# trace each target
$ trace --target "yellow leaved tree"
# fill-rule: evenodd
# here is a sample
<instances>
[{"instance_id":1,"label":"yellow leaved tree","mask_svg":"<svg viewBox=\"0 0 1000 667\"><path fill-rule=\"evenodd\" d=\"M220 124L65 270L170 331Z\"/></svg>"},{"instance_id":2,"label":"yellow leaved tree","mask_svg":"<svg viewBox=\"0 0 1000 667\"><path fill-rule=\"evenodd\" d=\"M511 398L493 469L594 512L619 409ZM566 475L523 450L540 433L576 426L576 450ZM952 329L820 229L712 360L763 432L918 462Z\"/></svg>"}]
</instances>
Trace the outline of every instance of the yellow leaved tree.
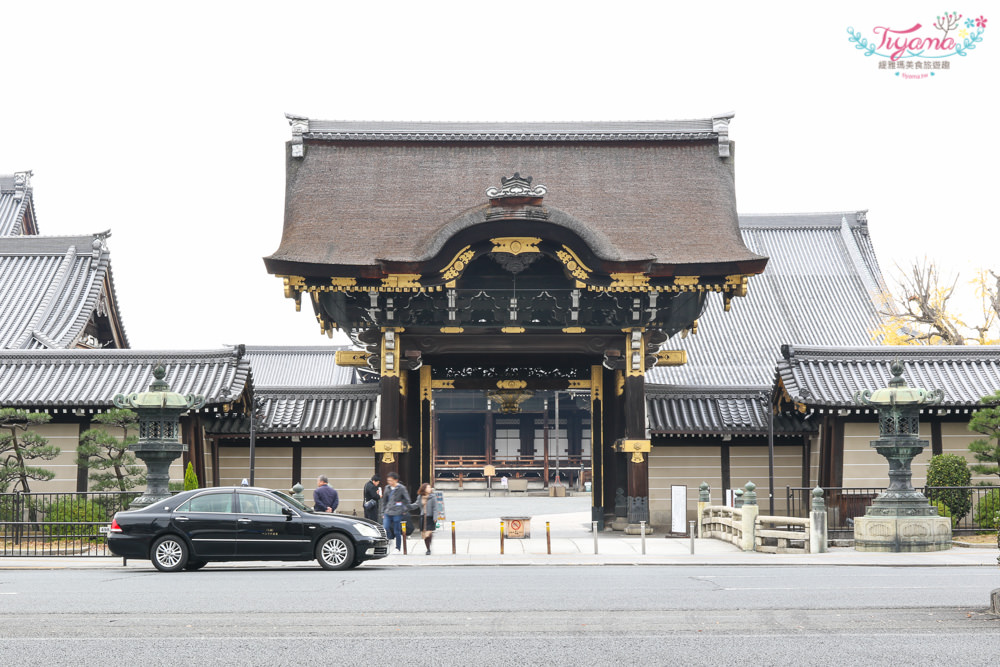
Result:
<instances>
[{"instance_id":1,"label":"yellow leaved tree","mask_svg":"<svg viewBox=\"0 0 1000 667\"><path fill-rule=\"evenodd\" d=\"M936 265L926 260L914 263L908 272L900 271L895 294L884 294L880 311L883 316L883 324L872 332L874 338L886 345L926 344L933 345L1000 345L1000 274L991 270L980 270L970 282L977 309L974 320L965 318L952 301L959 278L957 274L949 284L943 281Z\"/></svg>"}]
</instances>

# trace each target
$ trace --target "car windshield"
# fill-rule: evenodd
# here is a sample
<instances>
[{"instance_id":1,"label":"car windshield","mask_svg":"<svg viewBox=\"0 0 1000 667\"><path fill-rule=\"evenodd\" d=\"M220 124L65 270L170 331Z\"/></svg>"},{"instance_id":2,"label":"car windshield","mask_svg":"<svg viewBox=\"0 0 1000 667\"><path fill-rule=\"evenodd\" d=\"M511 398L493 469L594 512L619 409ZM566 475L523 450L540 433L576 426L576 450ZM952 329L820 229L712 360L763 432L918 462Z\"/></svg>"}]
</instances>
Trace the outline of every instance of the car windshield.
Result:
<instances>
[{"instance_id":1,"label":"car windshield","mask_svg":"<svg viewBox=\"0 0 1000 667\"><path fill-rule=\"evenodd\" d=\"M306 512L312 512L312 510L305 505L294 498L278 490L272 490L269 492L278 497L285 502L298 510Z\"/></svg>"}]
</instances>

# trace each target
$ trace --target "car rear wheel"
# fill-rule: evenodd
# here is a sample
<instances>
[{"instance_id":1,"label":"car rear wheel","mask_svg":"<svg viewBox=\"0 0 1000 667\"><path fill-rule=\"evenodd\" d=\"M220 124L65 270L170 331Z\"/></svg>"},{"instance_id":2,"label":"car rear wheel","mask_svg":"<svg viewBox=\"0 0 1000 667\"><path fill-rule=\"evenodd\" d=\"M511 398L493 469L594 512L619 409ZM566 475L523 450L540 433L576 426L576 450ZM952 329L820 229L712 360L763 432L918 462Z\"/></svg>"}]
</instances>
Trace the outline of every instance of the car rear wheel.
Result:
<instances>
[{"instance_id":1,"label":"car rear wheel","mask_svg":"<svg viewBox=\"0 0 1000 667\"><path fill-rule=\"evenodd\" d=\"M190 571L194 571L199 570L207 565L207 561L189 561L184 567L185 570Z\"/></svg>"},{"instance_id":2,"label":"car rear wheel","mask_svg":"<svg viewBox=\"0 0 1000 667\"><path fill-rule=\"evenodd\" d=\"M354 560L354 547L349 538L340 534L332 534L321 539L316 549L316 557L319 563L324 569L341 570L349 568Z\"/></svg>"},{"instance_id":3,"label":"car rear wheel","mask_svg":"<svg viewBox=\"0 0 1000 667\"><path fill-rule=\"evenodd\" d=\"M158 570L165 572L175 572L184 568L188 560L188 550L186 545L180 537L169 535L160 538L154 542L151 552L151 561Z\"/></svg>"}]
</instances>

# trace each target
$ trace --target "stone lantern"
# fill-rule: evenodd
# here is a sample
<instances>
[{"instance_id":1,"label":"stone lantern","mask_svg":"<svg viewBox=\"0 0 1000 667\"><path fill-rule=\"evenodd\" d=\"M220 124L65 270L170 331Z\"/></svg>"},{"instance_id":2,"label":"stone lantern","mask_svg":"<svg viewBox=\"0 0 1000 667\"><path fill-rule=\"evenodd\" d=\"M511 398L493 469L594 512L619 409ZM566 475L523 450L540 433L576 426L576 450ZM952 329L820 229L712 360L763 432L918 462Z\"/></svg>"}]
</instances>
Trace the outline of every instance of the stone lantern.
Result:
<instances>
[{"instance_id":1,"label":"stone lantern","mask_svg":"<svg viewBox=\"0 0 1000 667\"><path fill-rule=\"evenodd\" d=\"M183 454L186 447L180 440L179 418L184 412L202 407L205 403L204 397L197 395L183 395L170 391L169 385L164 381L165 371L163 365L157 365L153 372L154 380L147 391L127 395L119 394L114 396L113 403L116 407L134 410L138 414L139 428L139 441L128 448L147 466L147 490L141 497L133 501L130 507L135 510L147 506L169 497L169 468L172 462Z\"/></svg>"},{"instance_id":2,"label":"stone lantern","mask_svg":"<svg viewBox=\"0 0 1000 667\"><path fill-rule=\"evenodd\" d=\"M922 407L939 403L943 392L908 387L902 378L903 366L897 359L889 366L893 376L886 388L858 392L855 396L856 403L874 406L879 412L879 438L869 444L889 462L889 485L885 492L881 493L867 510L865 516L856 518L854 532L856 550L868 552L919 552L951 549L951 519L940 516L924 495L912 486L911 462L929 443L919 438L919 414Z\"/></svg>"}]
</instances>

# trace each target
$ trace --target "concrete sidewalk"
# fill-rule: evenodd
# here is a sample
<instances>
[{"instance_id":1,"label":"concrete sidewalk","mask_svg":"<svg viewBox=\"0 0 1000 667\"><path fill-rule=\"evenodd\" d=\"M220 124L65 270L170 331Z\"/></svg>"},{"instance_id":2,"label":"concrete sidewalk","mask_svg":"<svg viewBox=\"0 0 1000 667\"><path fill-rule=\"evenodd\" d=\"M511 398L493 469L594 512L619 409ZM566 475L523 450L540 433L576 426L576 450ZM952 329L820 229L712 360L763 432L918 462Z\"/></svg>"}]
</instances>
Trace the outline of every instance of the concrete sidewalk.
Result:
<instances>
[{"instance_id":1,"label":"concrete sidewalk","mask_svg":"<svg viewBox=\"0 0 1000 667\"><path fill-rule=\"evenodd\" d=\"M647 535L643 554L643 538L614 531L598 532L596 548L590 520L589 498L539 498L525 497L499 498L448 496L445 503L449 519L434 534L431 556L425 555L425 547L418 535L411 535L407 544L408 555L392 553L388 558L367 563L364 567L497 566L559 565L566 566L621 565L702 565L767 566L831 565L867 567L933 567L942 566L997 567L997 548L953 548L947 551L927 553L862 553L850 548L833 548L826 554L771 554L744 552L734 545L716 539L695 539L693 555L690 538L672 538L659 534ZM123 567L119 557L0 557L0 570L27 569L118 569ZM529 539L504 539L504 554L500 555L500 519L504 516L531 516ZM212 563L207 568L316 567L315 562L238 562ZM150 561L130 560L126 569L153 570ZM546 521L551 531L551 555L546 540ZM452 545L451 520L455 521L454 554Z\"/></svg>"}]
</instances>

